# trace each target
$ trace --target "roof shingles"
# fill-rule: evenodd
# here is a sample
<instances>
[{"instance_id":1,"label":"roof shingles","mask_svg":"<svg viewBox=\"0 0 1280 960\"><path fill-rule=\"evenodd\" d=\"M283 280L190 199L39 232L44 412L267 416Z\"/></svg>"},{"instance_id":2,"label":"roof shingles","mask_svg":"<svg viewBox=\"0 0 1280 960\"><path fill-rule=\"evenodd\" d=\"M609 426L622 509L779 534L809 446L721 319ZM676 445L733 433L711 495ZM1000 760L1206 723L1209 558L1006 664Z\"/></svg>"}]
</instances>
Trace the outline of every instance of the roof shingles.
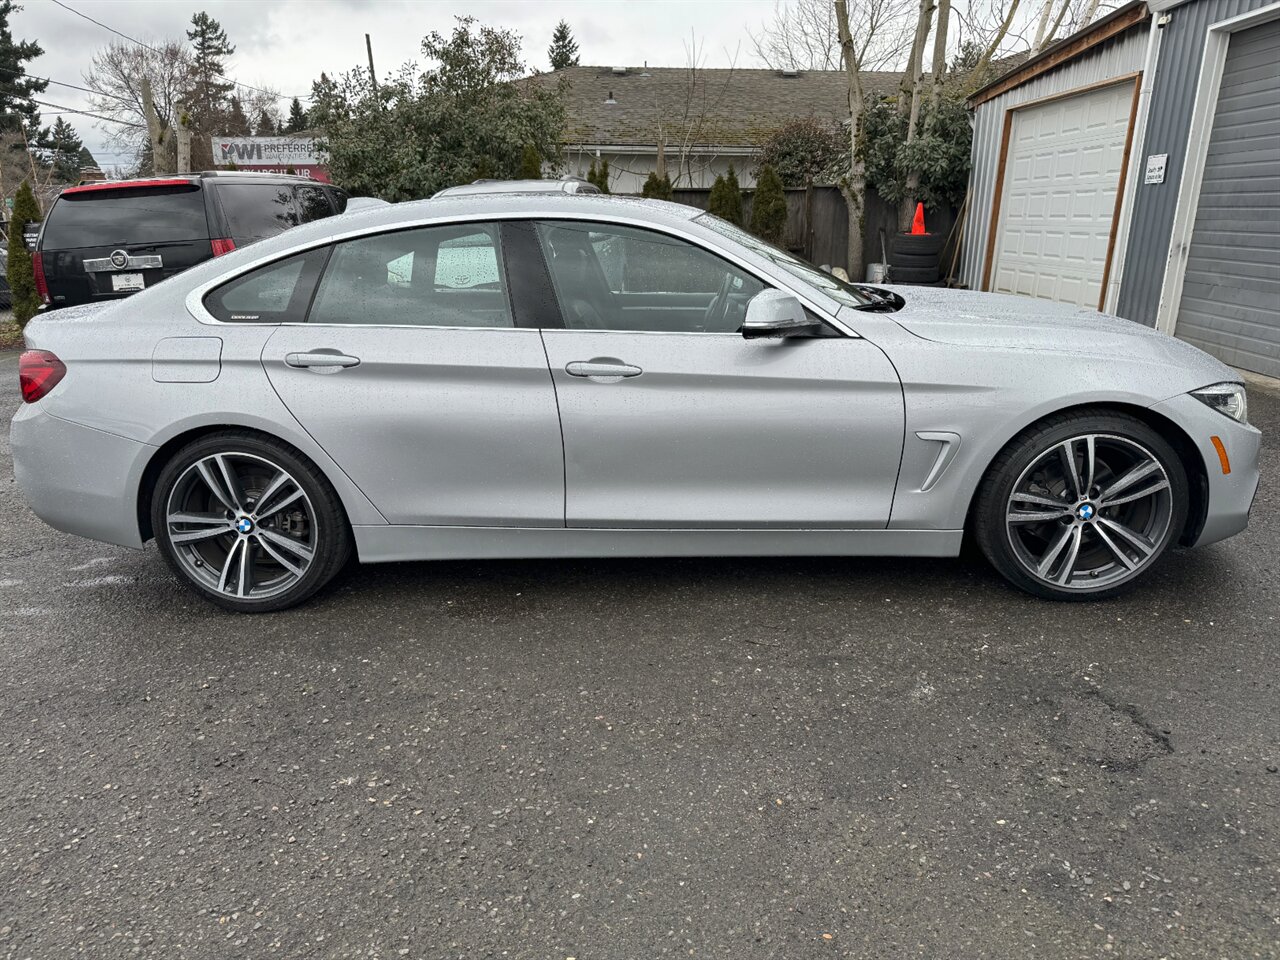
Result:
<instances>
[{"instance_id":1,"label":"roof shingles","mask_svg":"<svg viewBox=\"0 0 1280 960\"><path fill-rule=\"evenodd\" d=\"M844 71L800 71L795 77L764 69L707 69L631 67L621 76L608 67L578 66L536 75L530 81L551 85L566 80L566 142L578 144L654 147L660 139L669 147L679 144L758 148L772 132L793 120L810 116L836 124L847 119L847 89ZM863 72L862 79L865 92L892 96L898 89L902 74L895 72Z\"/></svg>"}]
</instances>

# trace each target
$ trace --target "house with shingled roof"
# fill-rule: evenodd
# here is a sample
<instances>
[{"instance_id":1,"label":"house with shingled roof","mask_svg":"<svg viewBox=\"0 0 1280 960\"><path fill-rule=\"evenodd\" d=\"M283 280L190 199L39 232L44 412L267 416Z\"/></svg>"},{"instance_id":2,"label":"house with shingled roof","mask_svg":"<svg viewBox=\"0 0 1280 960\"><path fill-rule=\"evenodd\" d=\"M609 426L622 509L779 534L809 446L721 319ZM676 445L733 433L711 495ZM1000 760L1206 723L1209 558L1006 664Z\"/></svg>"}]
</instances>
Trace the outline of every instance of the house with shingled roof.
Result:
<instances>
[{"instance_id":1,"label":"house with shingled roof","mask_svg":"<svg viewBox=\"0 0 1280 960\"><path fill-rule=\"evenodd\" d=\"M675 187L707 188L733 164L743 188L754 186L754 157L771 133L792 120L811 116L835 125L848 121L847 89L844 71L705 68L576 66L535 75L530 82L554 85L563 83L566 112L564 147L567 174L585 177L592 163L608 160L612 193L639 193L648 174L657 168L660 153ZM862 81L867 94L893 95L900 88L901 72L863 72Z\"/></svg>"}]
</instances>

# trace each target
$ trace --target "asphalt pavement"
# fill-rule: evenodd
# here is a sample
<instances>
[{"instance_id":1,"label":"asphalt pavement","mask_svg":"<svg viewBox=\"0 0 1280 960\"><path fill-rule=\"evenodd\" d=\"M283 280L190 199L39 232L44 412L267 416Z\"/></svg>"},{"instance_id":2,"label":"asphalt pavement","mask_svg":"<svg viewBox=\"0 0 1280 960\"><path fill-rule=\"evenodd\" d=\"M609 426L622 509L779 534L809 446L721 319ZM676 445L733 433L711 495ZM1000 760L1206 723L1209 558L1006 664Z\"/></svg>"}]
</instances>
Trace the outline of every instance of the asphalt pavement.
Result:
<instances>
[{"instance_id":1,"label":"asphalt pavement","mask_svg":"<svg viewBox=\"0 0 1280 960\"><path fill-rule=\"evenodd\" d=\"M650 958L1271 958L1280 955L1280 623L1280 390L1253 385L1251 417L1266 432L1265 475L1248 533L1217 546L1175 553L1141 590L1114 602L1053 605L1014 592L979 560L726 560L427 563L358 568L302 610L244 618L207 606L173 581L153 547L139 553L58 534L33 517L13 482L5 430L0 457L0 958L507 958L631 960ZM0 356L4 421L17 404L13 354Z\"/></svg>"}]
</instances>

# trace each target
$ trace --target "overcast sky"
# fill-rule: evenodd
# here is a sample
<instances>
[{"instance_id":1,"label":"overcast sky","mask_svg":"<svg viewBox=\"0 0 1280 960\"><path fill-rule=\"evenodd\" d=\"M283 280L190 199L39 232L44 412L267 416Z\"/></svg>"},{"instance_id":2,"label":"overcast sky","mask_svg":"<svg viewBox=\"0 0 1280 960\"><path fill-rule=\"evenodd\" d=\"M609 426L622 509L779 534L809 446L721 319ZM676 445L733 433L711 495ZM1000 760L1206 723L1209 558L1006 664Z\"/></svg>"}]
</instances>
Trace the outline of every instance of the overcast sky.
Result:
<instances>
[{"instance_id":1,"label":"overcast sky","mask_svg":"<svg viewBox=\"0 0 1280 960\"><path fill-rule=\"evenodd\" d=\"M182 38L193 13L202 9L221 22L236 50L225 73L241 83L274 88L286 95L309 95L311 82L322 70L336 75L366 62L364 33L371 34L377 70L381 76L409 60L420 60L420 39L432 30L448 32L456 14L469 13L485 24L511 28L524 38L523 54L528 65L547 70L547 48L555 24L562 17L570 22L583 64L684 66L694 36L705 66L754 66L747 30L756 30L773 14L774 0L556 0L468 0L464 3L429 0L160 0L64 0L66 5L141 41ZM10 19L14 38L37 40L46 52L26 69L33 74L79 85L94 53L117 37L48 0L24 0L25 8ZM103 133L90 118L66 115L104 168L128 160L105 147ZM40 99L78 109L86 105L86 94L52 84ZM53 108L44 108L47 121L53 120Z\"/></svg>"}]
</instances>

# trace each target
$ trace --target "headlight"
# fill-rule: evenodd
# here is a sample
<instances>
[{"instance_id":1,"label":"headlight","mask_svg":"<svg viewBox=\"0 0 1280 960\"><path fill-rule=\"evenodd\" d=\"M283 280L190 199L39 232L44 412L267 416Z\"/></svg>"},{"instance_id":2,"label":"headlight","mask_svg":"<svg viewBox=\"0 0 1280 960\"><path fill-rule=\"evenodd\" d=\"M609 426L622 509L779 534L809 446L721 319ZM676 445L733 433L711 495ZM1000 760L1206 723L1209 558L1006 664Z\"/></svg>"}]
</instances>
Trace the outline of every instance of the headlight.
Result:
<instances>
[{"instance_id":1,"label":"headlight","mask_svg":"<svg viewBox=\"0 0 1280 960\"><path fill-rule=\"evenodd\" d=\"M1244 384L1225 382L1192 391L1192 395L1219 412L1241 423L1247 423L1247 398Z\"/></svg>"}]
</instances>

